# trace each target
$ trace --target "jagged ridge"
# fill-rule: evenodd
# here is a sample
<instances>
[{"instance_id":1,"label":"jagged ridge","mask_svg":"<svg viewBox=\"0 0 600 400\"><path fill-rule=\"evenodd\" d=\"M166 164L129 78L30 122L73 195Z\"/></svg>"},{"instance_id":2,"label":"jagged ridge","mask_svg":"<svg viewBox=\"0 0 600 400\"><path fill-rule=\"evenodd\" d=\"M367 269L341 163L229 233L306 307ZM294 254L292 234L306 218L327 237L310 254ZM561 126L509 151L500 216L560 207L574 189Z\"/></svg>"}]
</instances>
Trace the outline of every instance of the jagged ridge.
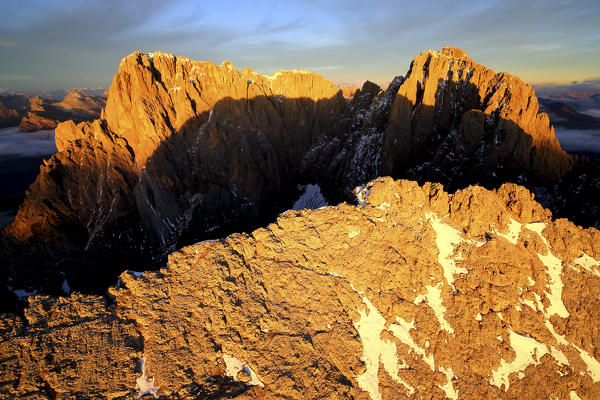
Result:
<instances>
[{"instance_id":1,"label":"jagged ridge","mask_svg":"<svg viewBox=\"0 0 600 400\"><path fill-rule=\"evenodd\" d=\"M153 273L123 272L119 286L110 289L111 303L99 296L72 295L68 298L32 297L23 322L16 316L4 315L1 320L0 394L4 397L71 397L130 398L144 393L183 399L235 397L242 398L431 398L597 398L600 394L599 314L600 282L600 231L580 228L565 220L553 220L526 189L509 183L492 192L476 186L448 195L439 184L424 184L380 178L357 191L359 206L343 204L314 211L288 211L268 227L186 247L169 256L169 266Z\"/></svg>"},{"instance_id":2,"label":"jagged ridge","mask_svg":"<svg viewBox=\"0 0 600 400\"><path fill-rule=\"evenodd\" d=\"M406 77L396 77L385 92L368 81L349 104L335 86L318 75L307 71L281 71L268 78L247 69L241 72L225 61L221 66L162 53L148 55L137 52L123 59L111 86L107 104L100 120L81 124L63 123L55 131L59 153L44 165L13 225L4 231L10 286L59 292L65 276L75 289L100 292L127 265L147 267L184 244L234 231L252 228L267 222L294 202L298 184L318 183L329 202L344 200L352 187L382 175L443 182L451 191L475 182L494 188L507 181L516 181L535 190L553 211L583 213L577 222L600 219L594 193L600 193L598 166L581 163L561 150L545 114L540 114L532 87L505 73L498 74L470 60L465 52L451 47L438 52L428 51L415 58Z\"/></svg>"}]
</instances>

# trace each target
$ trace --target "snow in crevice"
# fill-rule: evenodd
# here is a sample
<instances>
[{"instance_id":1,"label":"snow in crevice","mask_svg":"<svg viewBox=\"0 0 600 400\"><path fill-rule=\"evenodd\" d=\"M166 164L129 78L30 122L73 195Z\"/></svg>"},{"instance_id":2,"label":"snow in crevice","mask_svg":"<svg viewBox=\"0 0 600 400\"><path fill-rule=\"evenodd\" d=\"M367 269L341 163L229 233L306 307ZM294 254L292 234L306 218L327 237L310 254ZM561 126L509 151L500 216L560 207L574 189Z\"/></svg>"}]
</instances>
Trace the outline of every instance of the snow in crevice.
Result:
<instances>
[{"instance_id":1,"label":"snow in crevice","mask_svg":"<svg viewBox=\"0 0 600 400\"><path fill-rule=\"evenodd\" d=\"M225 374L230 377L237 382L237 377L239 373L243 371L249 378L250 376L250 381L244 383L247 385L264 387L264 385L257 376L255 372L244 362L231 355L224 353L222 357L226 365L226 369Z\"/></svg>"},{"instance_id":2,"label":"snow in crevice","mask_svg":"<svg viewBox=\"0 0 600 400\"><path fill-rule=\"evenodd\" d=\"M505 233L501 233L495 230L495 234L505 239L511 243L511 244L516 245L518 240L519 235L522 229L522 224L511 218L509 224L508 223L509 232Z\"/></svg>"},{"instance_id":3,"label":"snow in crevice","mask_svg":"<svg viewBox=\"0 0 600 400\"><path fill-rule=\"evenodd\" d=\"M575 348L579 353L581 360L586 364L589 375L594 382L600 382L600 362L592 355L590 353L567 340L564 335L560 335L555 331L553 326L549 320L545 320L545 325L548 330L553 336L559 344Z\"/></svg>"},{"instance_id":4,"label":"snow in crevice","mask_svg":"<svg viewBox=\"0 0 600 400\"><path fill-rule=\"evenodd\" d=\"M432 354L426 356L426 351L422 348L417 345L410 334L410 330L415 329L414 324L414 320L409 322L400 317L396 317L397 324L390 324L389 330L393 333L393 335L397 338L403 343L409 346L415 354L419 355L421 358L431 369L433 372L435 369L434 358Z\"/></svg>"},{"instance_id":5,"label":"snow in crevice","mask_svg":"<svg viewBox=\"0 0 600 400\"><path fill-rule=\"evenodd\" d=\"M527 335L522 335L509 328L509 338L510 344L515 352L515 357L510 363L502 359L499 367L494 371L492 371L492 377L489 383L500 388L504 385L504 391L507 391L510 385L509 376L513 373L517 373L519 378L524 378L523 372L529 365L539 365L541 357L549 353L554 357L559 364L568 365L568 361L562 352L551 347L550 349L544 344Z\"/></svg>"},{"instance_id":6,"label":"snow in crevice","mask_svg":"<svg viewBox=\"0 0 600 400\"><path fill-rule=\"evenodd\" d=\"M566 318L570 315L562 300L563 283L561 278L562 268L562 260L552 254L549 243L542 234L542 233L546 226L546 223L530 223L524 226L539 235L546 247L546 255L538 254L538 257L542 263L546 266L549 277L550 283L548 288L550 292L546 292L547 297L550 302L550 306L544 312L547 318L556 313L559 317Z\"/></svg>"},{"instance_id":7,"label":"snow in crevice","mask_svg":"<svg viewBox=\"0 0 600 400\"><path fill-rule=\"evenodd\" d=\"M64 278L61 288L63 292L67 295L69 295L71 291L70 287L66 278Z\"/></svg>"},{"instance_id":8,"label":"snow in crevice","mask_svg":"<svg viewBox=\"0 0 600 400\"><path fill-rule=\"evenodd\" d=\"M447 380L446 384L437 386L444 391L447 397L453 400L458 400L458 392L454 388L453 384L454 374L452 368L446 368L440 367L438 371L446 375Z\"/></svg>"},{"instance_id":9,"label":"snow in crevice","mask_svg":"<svg viewBox=\"0 0 600 400\"><path fill-rule=\"evenodd\" d=\"M427 364L433 373L435 370L435 361L432 353L427 355L426 350L416 344L416 343L410 334L410 330L415 329L414 320L409 322L400 317L396 317L397 323L390 324L389 329L395 337L405 344ZM443 385L438 385L438 387L444 391L447 397L455 400L458 398L458 394L454 388L452 383L454 375L452 368L445 368L439 365L438 371L446 375L447 379L447 383ZM426 342L426 346L428 346L428 342Z\"/></svg>"},{"instance_id":10,"label":"snow in crevice","mask_svg":"<svg viewBox=\"0 0 600 400\"><path fill-rule=\"evenodd\" d=\"M367 310L358 310L360 316L360 320L354 324L360 336L363 346L363 352L362 361L365 363L366 369L363 373L357 377L358 384L362 390L367 391L372 400L381 400L381 394L379 390L379 383L378 374L380 362L392 379L403 386L411 396L415 392L414 388L404 381L398 375L398 371L402 366L398 365L398 359L396 353L396 346L393 342L381 339L381 333L385 328L386 320L367 298L363 296L363 302L367 306Z\"/></svg>"},{"instance_id":11,"label":"snow in crevice","mask_svg":"<svg viewBox=\"0 0 600 400\"><path fill-rule=\"evenodd\" d=\"M11 291L17 296L19 300L22 300L28 297L33 296L38 294L38 290L33 290L29 291L24 289L15 289ZM10 286L8 290L11 290Z\"/></svg>"},{"instance_id":12,"label":"snow in crevice","mask_svg":"<svg viewBox=\"0 0 600 400\"><path fill-rule=\"evenodd\" d=\"M370 189L369 189L364 186L357 186L353 191L357 199L359 205L364 206L366 205L366 200L370 193Z\"/></svg>"},{"instance_id":13,"label":"snow in crevice","mask_svg":"<svg viewBox=\"0 0 600 400\"><path fill-rule=\"evenodd\" d=\"M328 205L327 201L326 201L321 192L319 185L315 184L308 184L305 188L303 194L299 198L293 205L292 208L295 210L309 209L314 210Z\"/></svg>"},{"instance_id":14,"label":"snow in crevice","mask_svg":"<svg viewBox=\"0 0 600 400\"><path fill-rule=\"evenodd\" d=\"M146 358L145 356L141 358L140 366L142 374L136 380L136 389L138 390L137 399L147 394L152 394L156 398L158 398L157 391L158 393L159 387L154 385L155 381L154 378L148 379L146 375L145 364Z\"/></svg>"},{"instance_id":15,"label":"snow in crevice","mask_svg":"<svg viewBox=\"0 0 600 400\"><path fill-rule=\"evenodd\" d=\"M574 260L573 264L578 265L585 269L596 276L600 277L600 261L597 260L583 252L583 255Z\"/></svg>"},{"instance_id":16,"label":"snow in crevice","mask_svg":"<svg viewBox=\"0 0 600 400\"><path fill-rule=\"evenodd\" d=\"M581 399L577 394L575 390L571 390L570 393L570 400L581 400Z\"/></svg>"},{"instance_id":17,"label":"snow in crevice","mask_svg":"<svg viewBox=\"0 0 600 400\"><path fill-rule=\"evenodd\" d=\"M445 318L446 308L443 304L443 301L441 295L441 288L442 284L440 283L435 286L425 286L426 290L427 290L426 301L428 305L434 312L440 324L441 329L446 331L451 334L455 334L453 328Z\"/></svg>"},{"instance_id":18,"label":"snow in crevice","mask_svg":"<svg viewBox=\"0 0 600 400\"><path fill-rule=\"evenodd\" d=\"M455 262L451 257L453 254L455 249L461 242L465 241L461 236L459 231L441 221L438 216L433 213L427 213L426 218L431 224L436 234L435 242L438 248L438 262L443 267L444 277L453 290L455 289L453 282L454 282L454 274L467 274L468 270L463 268L457 267Z\"/></svg>"}]
</instances>

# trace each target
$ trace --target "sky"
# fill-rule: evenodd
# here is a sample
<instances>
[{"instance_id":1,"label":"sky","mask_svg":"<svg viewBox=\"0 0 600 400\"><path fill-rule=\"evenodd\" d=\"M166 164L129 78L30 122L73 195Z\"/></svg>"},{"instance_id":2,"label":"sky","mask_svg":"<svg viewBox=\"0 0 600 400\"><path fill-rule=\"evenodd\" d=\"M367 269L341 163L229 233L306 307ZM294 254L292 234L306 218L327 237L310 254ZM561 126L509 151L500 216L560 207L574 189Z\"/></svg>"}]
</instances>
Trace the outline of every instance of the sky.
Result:
<instances>
[{"instance_id":1,"label":"sky","mask_svg":"<svg viewBox=\"0 0 600 400\"><path fill-rule=\"evenodd\" d=\"M107 0L89 0L17 1L7 0L0 3L0 89L23 90L46 90L79 87L108 87L118 67L120 59L136 50L147 52L160 50L218 64L227 59L240 68L247 66L260 73L270 74L280 69L310 69L336 83L366 80L385 82L406 73L413 58L423 51L450 45L466 50L474 60L499 72L505 71L518 76L531 83L597 81L600 76L600 0L534 0L371 1L357 0L333 1L241 1L139 0L129 1Z\"/></svg>"}]
</instances>

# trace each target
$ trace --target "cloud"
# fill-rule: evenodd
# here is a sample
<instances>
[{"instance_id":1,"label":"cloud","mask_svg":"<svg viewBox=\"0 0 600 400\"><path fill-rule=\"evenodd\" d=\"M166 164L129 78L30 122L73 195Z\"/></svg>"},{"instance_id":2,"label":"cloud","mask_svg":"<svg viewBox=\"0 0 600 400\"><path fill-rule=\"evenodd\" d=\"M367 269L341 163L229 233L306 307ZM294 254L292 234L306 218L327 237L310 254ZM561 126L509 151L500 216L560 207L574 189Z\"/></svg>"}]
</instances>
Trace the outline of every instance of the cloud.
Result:
<instances>
[{"instance_id":1,"label":"cloud","mask_svg":"<svg viewBox=\"0 0 600 400\"><path fill-rule=\"evenodd\" d=\"M20 132L17 127L0 129L0 156L13 155L42 155L55 153L57 150L54 138L54 131Z\"/></svg>"},{"instance_id":2,"label":"cloud","mask_svg":"<svg viewBox=\"0 0 600 400\"><path fill-rule=\"evenodd\" d=\"M568 152L584 152L600 154L600 131L588 130L570 130L559 128L555 128L555 134L560 143L562 148Z\"/></svg>"},{"instance_id":3,"label":"cloud","mask_svg":"<svg viewBox=\"0 0 600 400\"><path fill-rule=\"evenodd\" d=\"M31 80L32 78L33 77L27 75L13 74L0 74L0 81L14 81Z\"/></svg>"}]
</instances>

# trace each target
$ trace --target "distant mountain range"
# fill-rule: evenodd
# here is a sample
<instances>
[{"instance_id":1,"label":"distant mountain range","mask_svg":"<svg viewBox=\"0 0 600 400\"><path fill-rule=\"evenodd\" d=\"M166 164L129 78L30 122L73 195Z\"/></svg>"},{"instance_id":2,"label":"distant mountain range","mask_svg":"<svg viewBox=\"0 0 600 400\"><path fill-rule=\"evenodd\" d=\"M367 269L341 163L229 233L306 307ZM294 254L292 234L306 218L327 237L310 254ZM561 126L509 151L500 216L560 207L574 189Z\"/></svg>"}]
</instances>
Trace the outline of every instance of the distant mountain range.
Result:
<instances>
[{"instance_id":1,"label":"distant mountain range","mask_svg":"<svg viewBox=\"0 0 600 400\"><path fill-rule=\"evenodd\" d=\"M107 93L95 95L77 91L69 91L59 99L51 97L29 96L25 94L11 94L0 96L0 127L19 126L20 130L26 132L53 129L61 122L71 120L78 122L90 120L98 118L106 100Z\"/></svg>"},{"instance_id":2,"label":"distant mountain range","mask_svg":"<svg viewBox=\"0 0 600 400\"><path fill-rule=\"evenodd\" d=\"M600 110L600 95L593 96L574 99L570 98L540 98L540 111L548 114L553 125L569 129L584 130L600 130L600 118L592 116ZM596 108L585 108L585 105L590 105ZM592 115L586 114L586 112L591 112ZM572 107L577 107L581 112Z\"/></svg>"}]
</instances>

